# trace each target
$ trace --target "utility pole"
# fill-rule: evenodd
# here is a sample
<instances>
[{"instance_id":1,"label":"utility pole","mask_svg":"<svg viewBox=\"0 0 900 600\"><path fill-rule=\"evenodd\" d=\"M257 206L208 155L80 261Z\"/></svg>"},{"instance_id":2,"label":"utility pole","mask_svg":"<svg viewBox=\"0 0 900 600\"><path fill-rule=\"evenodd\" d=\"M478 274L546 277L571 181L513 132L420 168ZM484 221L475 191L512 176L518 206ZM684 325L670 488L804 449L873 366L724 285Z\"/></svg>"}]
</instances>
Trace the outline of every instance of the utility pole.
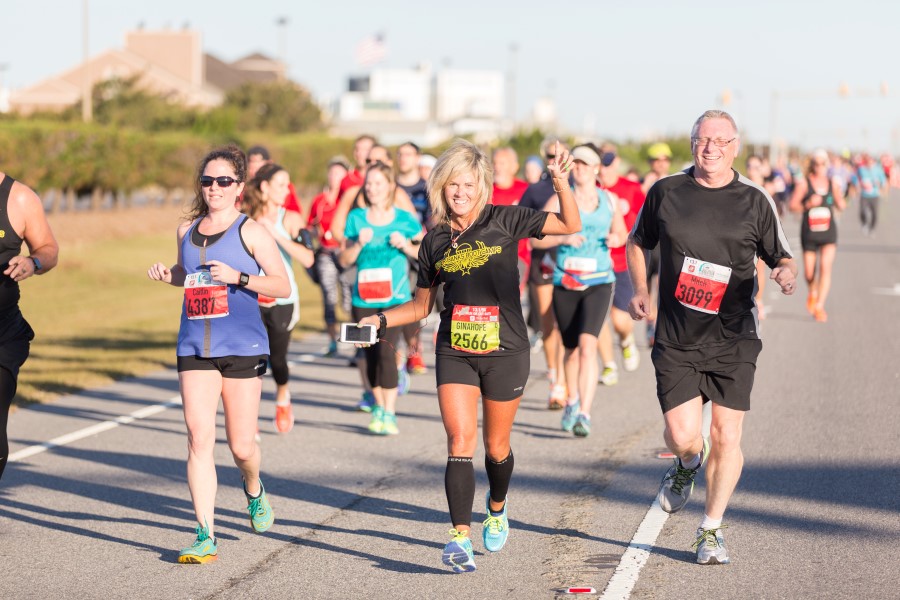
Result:
<instances>
[{"instance_id":1,"label":"utility pole","mask_svg":"<svg viewBox=\"0 0 900 600\"><path fill-rule=\"evenodd\" d=\"M509 47L509 61L507 77L507 110L513 131L516 131L517 121L516 112L517 108L516 103L516 63L518 48L517 43L511 43Z\"/></svg>"},{"instance_id":2,"label":"utility pole","mask_svg":"<svg viewBox=\"0 0 900 600\"><path fill-rule=\"evenodd\" d=\"M82 104L82 118L84 122L88 122L92 121L92 92L91 77L89 59L89 29L88 24L89 8L89 4L88 0L83 0L83 51Z\"/></svg>"},{"instance_id":3,"label":"utility pole","mask_svg":"<svg viewBox=\"0 0 900 600\"><path fill-rule=\"evenodd\" d=\"M283 65L279 76L281 80L286 79L287 63L287 51L286 46L287 42L286 35L286 26L288 22L288 17L282 16L275 21L279 29L278 42L278 49L279 59Z\"/></svg>"}]
</instances>

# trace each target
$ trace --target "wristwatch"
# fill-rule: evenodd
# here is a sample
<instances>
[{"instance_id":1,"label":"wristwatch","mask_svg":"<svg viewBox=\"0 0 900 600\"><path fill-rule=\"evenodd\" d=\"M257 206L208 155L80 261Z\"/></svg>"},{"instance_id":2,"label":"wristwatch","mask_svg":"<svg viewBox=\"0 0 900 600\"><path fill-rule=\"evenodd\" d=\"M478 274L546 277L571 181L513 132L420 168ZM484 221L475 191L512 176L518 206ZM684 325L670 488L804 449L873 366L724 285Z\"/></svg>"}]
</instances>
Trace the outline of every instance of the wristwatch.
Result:
<instances>
[{"instance_id":1,"label":"wristwatch","mask_svg":"<svg viewBox=\"0 0 900 600\"><path fill-rule=\"evenodd\" d=\"M39 271L43 268L42 267L40 260L36 257L32 255L32 256L27 257L31 259L33 263L35 268L35 272Z\"/></svg>"},{"instance_id":2,"label":"wristwatch","mask_svg":"<svg viewBox=\"0 0 900 600\"><path fill-rule=\"evenodd\" d=\"M245 273L241 272L243 273L240 273L239 280L237 285L240 287L244 287L248 285L249 283L249 274Z\"/></svg>"}]
</instances>

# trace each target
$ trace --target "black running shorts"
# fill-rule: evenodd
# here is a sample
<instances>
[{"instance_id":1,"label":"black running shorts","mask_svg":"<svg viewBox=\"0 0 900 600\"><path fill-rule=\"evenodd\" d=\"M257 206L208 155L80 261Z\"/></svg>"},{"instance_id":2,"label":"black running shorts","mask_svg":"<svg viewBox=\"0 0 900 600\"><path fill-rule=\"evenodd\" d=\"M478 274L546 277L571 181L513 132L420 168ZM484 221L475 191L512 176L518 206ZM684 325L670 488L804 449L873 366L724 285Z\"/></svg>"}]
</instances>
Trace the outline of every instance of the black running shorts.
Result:
<instances>
[{"instance_id":1,"label":"black running shorts","mask_svg":"<svg viewBox=\"0 0 900 600\"><path fill-rule=\"evenodd\" d=\"M436 358L436 377L437 387L446 384L461 384L474 386L479 388L484 399L499 401L509 401L522 397L530 369L530 355L528 351L512 355L498 355L494 353L486 355L459 356L438 354Z\"/></svg>"},{"instance_id":2,"label":"black running shorts","mask_svg":"<svg viewBox=\"0 0 900 600\"><path fill-rule=\"evenodd\" d=\"M698 396L702 396L704 402L709 401L736 410L747 411L750 407L750 399L754 378L757 358L762 348L762 340L754 339L736 340L727 344L691 350L684 350L672 347L657 339L651 354L656 374L658 399L664 413Z\"/></svg>"},{"instance_id":3,"label":"black running shorts","mask_svg":"<svg viewBox=\"0 0 900 600\"><path fill-rule=\"evenodd\" d=\"M262 376L267 372L268 355L259 355L255 356L230 356L206 358L198 356L177 356L177 371L215 370L220 372L223 378L238 379L248 379Z\"/></svg>"}]
</instances>

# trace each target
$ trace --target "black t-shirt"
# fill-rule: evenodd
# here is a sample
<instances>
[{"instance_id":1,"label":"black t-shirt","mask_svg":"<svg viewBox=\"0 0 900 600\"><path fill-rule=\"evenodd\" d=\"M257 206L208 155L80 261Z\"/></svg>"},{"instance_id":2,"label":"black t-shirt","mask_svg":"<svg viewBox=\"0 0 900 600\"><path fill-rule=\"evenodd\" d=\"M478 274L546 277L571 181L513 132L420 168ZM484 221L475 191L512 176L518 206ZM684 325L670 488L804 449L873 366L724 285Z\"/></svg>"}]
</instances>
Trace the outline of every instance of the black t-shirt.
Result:
<instances>
[{"instance_id":1,"label":"black t-shirt","mask_svg":"<svg viewBox=\"0 0 900 600\"><path fill-rule=\"evenodd\" d=\"M631 234L634 241L646 250L660 245L659 315L656 327L656 339L675 347L686 349L722 344L738 339L760 339L754 298L758 286L754 270L758 256L771 268L777 267L778 260L792 256L773 201L764 190L736 172L731 182L720 188L707 188L696 182L692 167L683 172L660 180L651 187Z\"/></svg>"},{"instance_id":2,"label":"black t-shirt","mask_svg":"<svg viewBox=\"0 0 900 600\"><path fill-rule=\"evenodd\" d=\"M542 229L549 213L519 206L496 206L488 204L473 225L458 238L456 249L451 247L451 228L446 222L436 226L424 237L419 253L418 287L429 288L444 283L444 303L437 339L437 353L461 356L474 356L469 353L451 348L451 320L455 305L499 306L499 347L496 351L508 355L529 351L530 347L519 296L519 277L517 267L518 240L531 237L543 238Z\"/></svg>"},{"instance_id":3,"label":"black t-shirt","mask_svg":"<svg viewBox=\"0 0 900 600\"><path fill-rule=\"evenodd\" d=\"M550 198L556 193L553 187L552 181L549 174L546 170L537 182L530 185L523 194L518 205L539 210L543 210ZM556 255L556 247L549 249L541 249L533 248L531 252L532 260L532 269L538 268L545 255L549 254L554 260Z\"/></svg>"},{"instance_id":4,"label":"black t-shirt","mask_svg":"<svg viewBox=\"0 0 900 600\"><path fill-rule=\"evenodd\" d=\"M398 187L402 188L408 195L415 209L420 222L427 227L431 216L431 212L427 190L427 184L426 180L420 178L415 184L408 186L397 183Z\"/></svg>"}]
</instances>

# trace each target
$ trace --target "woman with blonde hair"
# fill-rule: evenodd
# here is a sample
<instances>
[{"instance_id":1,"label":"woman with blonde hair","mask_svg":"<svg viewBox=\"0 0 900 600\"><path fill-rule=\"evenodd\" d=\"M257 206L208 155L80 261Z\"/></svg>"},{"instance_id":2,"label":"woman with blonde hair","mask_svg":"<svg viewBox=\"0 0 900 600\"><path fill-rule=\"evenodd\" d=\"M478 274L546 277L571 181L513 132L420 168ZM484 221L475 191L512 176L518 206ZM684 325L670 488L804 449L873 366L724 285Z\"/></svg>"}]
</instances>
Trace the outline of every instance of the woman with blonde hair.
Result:
<instances>
[{"instance_id":1,"label":"woman with blonde hair","mask_svg":"<svg viewBox=\"0 0 900 600\"><path fill-rule=\"evenodd\" d=\"M380 340L388 329L415 322L431 314L438 286L444 285L444 298L436 344L436 374L438 401L447 437L448 456L444 479L452 526L451 539L444 548L441 560L458 573L475 570L473 547L469 537L475 491L475 474L472 461L477 447L478 400L482 400L486 470L490 486L486 499L486 516L482 538L486 549L494 553L502 548L508 537L507 494L514 464L509 435L530 370L530 345L520 303L517 261L519 239L573 233L582 227L577 208L567 182L571 159L560 151L548 167L561 199L558 214L516 206L496 206L489 203L493 182L489 157L480 148L464 140L456 140L438 160L427 184L435 226L423 238L418 257L420 268L414 300L360 320L358 325L375 325Z\"/></svg>"}]
</instances>

